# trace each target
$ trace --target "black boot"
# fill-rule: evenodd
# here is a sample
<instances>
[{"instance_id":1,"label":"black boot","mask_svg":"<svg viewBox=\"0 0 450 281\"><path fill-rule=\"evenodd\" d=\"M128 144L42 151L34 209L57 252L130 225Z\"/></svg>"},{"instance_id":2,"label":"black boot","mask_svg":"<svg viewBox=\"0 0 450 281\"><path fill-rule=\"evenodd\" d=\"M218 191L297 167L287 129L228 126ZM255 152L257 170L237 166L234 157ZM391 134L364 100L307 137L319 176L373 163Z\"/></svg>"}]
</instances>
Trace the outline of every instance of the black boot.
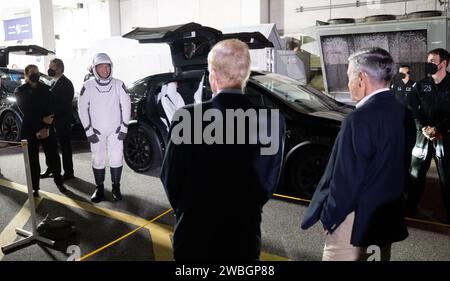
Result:
<instances>
[{"instance_id":1,"label":"black boot","mask_svg":"<svg viewBox=\"0 0 450 281\"><path fill-rule=\"evenodd\" d=\"M91 198L91 202L96 203L97 203L101 202L104 196L104 186L102 185L97 185L95 192L92 194Z\"/></svg>"},{"instance_id":2,"label":"black boot","mask_svg":"<svg viewBox=\"0 0 450 281\"><path fill-rule=\"evenodd\" d=\"M101 202L104 196L104 187L103 183L105 178L105 169L97 169L93 168L93 170L95 181L97 186L95 191L91 197L91 201L95 203L97 203Z\"/></svg>"},{"instance_id":3,"label":"black boot","mask_svg":"<svg viewBox=\"0 0 450 281\"><path fill-rule=\"evenodd\" d=\"M112 187L112 191L113 199L114 201L118 201L122 200L122 196L120 190L120 184L113 184Z\"/></svg>"},{"instance_id":4,"label":"black boot","mask_svg":"<svg viewBox=\"0 0 450 281\"><path fill-rule=\"evenodd\" d=\"M120 167L114 168L110 168L111 173L112 189L113 200L115 201L119 201L122 200L122 196L120 190L120 182L122 171L122 166Z\"/></svg>"}]
</instances>

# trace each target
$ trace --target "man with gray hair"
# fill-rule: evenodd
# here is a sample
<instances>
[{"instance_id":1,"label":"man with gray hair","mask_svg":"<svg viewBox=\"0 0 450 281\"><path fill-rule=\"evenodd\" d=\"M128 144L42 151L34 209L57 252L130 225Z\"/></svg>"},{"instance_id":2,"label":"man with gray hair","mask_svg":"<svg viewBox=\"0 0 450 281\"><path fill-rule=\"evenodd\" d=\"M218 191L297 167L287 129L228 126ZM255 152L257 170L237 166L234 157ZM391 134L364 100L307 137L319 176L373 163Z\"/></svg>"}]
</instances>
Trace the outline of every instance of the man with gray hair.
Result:
<instances>
[{"instance_id":1,"label":"man with gray hair","mask_svg":"<svg viewBox=\"0 0 450 281\"><path fill-rule=\"evenodd\" d=\"M243 92L247 80L250 74L250 55L246 44L236 39L222 40L212 48L208 56L209 81L215 98L209 101L187 106L178 110L173 119L170 130L170 138L160 176L169 200L174 210L176 221L173 241L174 259L178 261L228 261L232 260L245 261L254 261L259 259L261 244L261 215L263 207L277 187L283 158L283 148L285 127L283 118L273 120L270 116L278 114L270 111L264 116L250 101ZM224 129L229 111L254 111L258 116L254 119L259 126L262 122L268 124L268 130L280 145L272 155L265 155L261 151L265 146L259 138L255 144L248 140L253 138L250 118L243 120L231 116L233 125L226 123L226 130L219 132L219 127ZM176 132L178 125L187 121L183 119L188 119L189 128L183 127L183 136L188 136L186 142L176 143ZM211 143L205 136L210 127L214 127L214 135L223 134L221 140L217 139ZM198 111L203 117L210 113L214 115L205 120L195 118ZM242 137L246 139L244 143L228 143L230 136L233 141ZM198 129L200 130L200 143L194 139ZM237 127L244 123L247 130L241 132ZM181 121L178 117L181 112L185 113Z\"/></svg>"},{"instance_id":2,"label":"man with gray hair","mask_svg":"<svg viewBox=\"0 0 450 281\"><path fill-rule=\"evenodd\" d=\"M378 48L367 48L350 56L347 74L349 79L348 86L352 100L356 102L356 109L346 117L334 145L328 164L311 202L303 218L301 226L305 230L321 220L326 234L323 260L390 260L391 243L406 239L408 235L402 208L402 196L404 185L405 165L404 161L405 131L404 125L405 109L395 98L389 89L389 84L394 72L395 66L391 55L385 50Z\"/></svg>"}]
</instances>

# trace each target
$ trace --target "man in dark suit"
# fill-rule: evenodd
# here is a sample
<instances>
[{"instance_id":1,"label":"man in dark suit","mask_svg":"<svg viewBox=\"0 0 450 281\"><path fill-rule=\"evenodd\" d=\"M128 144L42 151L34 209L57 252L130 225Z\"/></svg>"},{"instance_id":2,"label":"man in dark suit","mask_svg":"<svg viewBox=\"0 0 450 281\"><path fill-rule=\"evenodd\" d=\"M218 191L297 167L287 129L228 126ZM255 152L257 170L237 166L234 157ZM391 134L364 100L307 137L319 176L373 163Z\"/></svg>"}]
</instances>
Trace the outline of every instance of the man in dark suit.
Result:
<instances>
[{"instance_id":1,"label":"man in dark suit","mask_svg":"<svg viewBox=\"0 0 450 281\"><path fill-rule=\"evenodd\" d=\"M235 260L259 260L261 244L261 215L263 206L276 189L282 164L285 127L283 118L278 116L278 110L256 109L242 92L250 72L250 58L247 45L239 40L232 39L222 41L215 45L208 55L209 79L214 96L210 101L184 107L176 112L170 130L170 138L161 173L161 179L176 217L176 223L173 240L174 260L224 261ZM249 118L240 119L232 114L240 111ZM263 135L271 137L270 143L261 140ZM240 125L245 124L244 130Z\"/></svg>"},{"instance_id":2,"label":"man in dark suit","mask_svg":"<svg viewBox=\"0 0 450 281\"><path fill-rule=\"evenodd\" d=\"M426 175L432 160L434 158L438 172L444 205L446 212L446 223L450 223L450 157L448 156L450 149L450 74L447 70L450 60L450 55L448 51L441 48L428 51L427 58L428 63L426 68L427 76L419 81L414 86L415 94L419 105L414 113L414 117L416 125L416 141L412 157L410 173L412 183L407 201L407 209L408 215L418 215L418 207L423 193L425 189Z\"/></svg>"},{"instance_id":3,"label":"man in dark suit","mask_svg":"<svg viewBox=\"0 0 450 281\"><path fill-rule=\"evenodd\" d=\"M48 71L48 75L54 78L52 82L51 91L54 97L55 103L55 114L54 118L56 134L62 153L62 160L64 172L63 178L66 180L72 179L74 175L72 154L71 135L72 126L74 119L73 115L72 102L74 95L74 88L72 83L64 74L64 64L61 59L55 58L50 63ZM41 178L49 177L52 174L48 168L42 175L41 173ZM47 165L48 167L48 161L46 161Z\"/></svg>"},{"instance_id":4,"label":"man in dark suit","mask_svg":"<svg viewBox=\"0 0 450 281\"><path fill-rule=\"evenodd\" d=\"M404 186L405 165L404 161L405 131L404 123L405 109L395 98L389 89L389 84L394 72L394 64L391 55L385 50L378 48L368 48L350 56L348 71L349 83L348 85L352 100L356 102L356 109L346 117L336 140L326 169L302 221L301 228L307 229L320 220L326 232L326 239L323 256L323 260L365 260L374 247L378 250L378 258L389 261L392 242L404 240L408 234L403 213L402 194Z\"/></svg>"},{"instance_id":5,"label":"man in dark suit","mask_svg":"<svg viewBox=\"0 0 450 281\"><path fill-rule=\"evenodd\" d=\"M37 66L33 65L28 65L25 69L24 74L26 83L16 88L15 93L17 104L23 115L23 120L21 134L21 138L28 140L28 148L33 189L35 197L39 196L39 176L40 172L39 155L39 144L42 144L49 168L54 176L54 181L61 192L66 190L63 184L63 179L61 175L61 165L59 156L57 150L57 144L53 129L54 101L48 86L39 81L39 71Z\"/></svg>"}]
</instances>

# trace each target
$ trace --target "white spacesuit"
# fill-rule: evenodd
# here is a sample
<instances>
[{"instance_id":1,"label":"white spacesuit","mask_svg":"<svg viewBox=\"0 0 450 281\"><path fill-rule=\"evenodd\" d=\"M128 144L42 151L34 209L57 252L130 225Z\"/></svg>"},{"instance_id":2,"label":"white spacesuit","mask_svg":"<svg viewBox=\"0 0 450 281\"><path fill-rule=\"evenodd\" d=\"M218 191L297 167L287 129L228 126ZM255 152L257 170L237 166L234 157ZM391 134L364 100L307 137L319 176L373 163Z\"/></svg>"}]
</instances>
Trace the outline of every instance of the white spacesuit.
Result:
<instances>
[{"instance_id":1,"label":"white spacesuit","mask_svg":"<svg viewBox=\"0 0 450 281\"><path fill-rule=\"evenodd\" d=\"M108 157L110 166L111 174L113 197L115 201L121 200L120 185L120 179L122 171L123 161L123 141L126 135L131 112L131 104L123 82L112 77L112 63L108 55L103 53L95 54L92 66L93 72L95 79L91 79L85 82L79 96L78 103L79 116L91 145L93 171L97 187L91 198L91 202L100 202L104 195L104 188L103 183L105 176L105 171L106 151L108 151ZM103 67L109 65L109 76L105 77L105 73L98 73L97 66Z\"/></svg>"}]
</instances>

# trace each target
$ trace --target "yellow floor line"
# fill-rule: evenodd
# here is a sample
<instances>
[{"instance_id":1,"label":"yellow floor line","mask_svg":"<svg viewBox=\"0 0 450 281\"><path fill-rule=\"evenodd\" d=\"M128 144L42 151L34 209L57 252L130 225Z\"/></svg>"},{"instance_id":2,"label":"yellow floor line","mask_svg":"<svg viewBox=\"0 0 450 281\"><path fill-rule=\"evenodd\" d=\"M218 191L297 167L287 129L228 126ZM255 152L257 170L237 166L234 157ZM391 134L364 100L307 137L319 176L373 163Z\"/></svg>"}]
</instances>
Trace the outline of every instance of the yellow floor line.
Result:
<instances>
[{"instance_id":1,"label":"yellow floor line","mask_svg":"<svg viewBox=\"0 0 450 281\"><path fill-rule=\"evenodd\" d=\"M14 242L17 236L16 228L23 228L29 220L31 216L28 199L23 206L13 219L9 223L3 230L0 234L0 245L2 247ZM42 200L42 198L35 198L35 206L38 206ZM0 249L0 260L2 260L4 256L3 252ZM25 229L31 232L31 229Z\"/></svg>"},{"instance_id":2,"label":"yellow floor line","mask_svg":"<svg viewBox=\"0 0 450 281\"><path fill-rule=\"evenodd\" d=\"M105 245L81 257L79 260L82 261L106 249L123 240L130 236L139 230L145 228L163 216L172 211L172 207L163 213L152 219L153 220L148 221L143 225L131 231L124 235Z\"/></svg>"},{"instance_id":3,"label":"yellow floor line","mask_svg":"<svg viewBox=\"0 0 450 281\"><path fill-rule=\"evenodd\" d=\"M285 257L277 256L279 255L270 254L265 252L261 252L260 256L260 260L263 261L289 261L289 259Z\"/></svg>"},{"instance_id":4,"label":"yellow floor line","mask_svg":"<svg viewBox=\"0 0 450 281\"><path fill-rule=\"evenodd\" d=\"M154 224L147 226L149 232L151 237L151 241L153 241L153 255L155 261L172 261L173 259L172 247L172 243L170 238L172 234L172 230L170 226L154 223Z\"/></svg>"},{"instance_id":5,"label":"yellow floor line","mask_svg":"<svg viewBox=\"0 0 450 281\"><path fill-rule=\"evenodd\" d=\"M62 204L68 206L80 209L99 215L115 219L131 224L138 226L145 224L148 221L143 218L106 208L95 206L90 203L72 199L66 196L62 195L55 194L40 190L40 198L52 200ZM11 189L22 192L27 192L27 188L23 185L1 179L0 180L0 185L4 186Z\"/></svg>"},{"instance_id":6,"label":"yellow floor line","mask_svg":"<svg viewBox=\"0 0 450 281\"><path fill-rule=\"evenodd\" d=\"M138 226L141 226L149 222L146 219L106 208L94 206L93 204L72 199L65 196L44 191L40 191L41 197L39 198L48 199L64 205L80 209L99 215L118 220ZM161 244L156 245L156 249L155 260L172 260L172 247L169 236L173 233L172 227L160 224L157 224L153 222L145 227L150 231L151 235L157 239L161 239L161 241L152 240L154 247L154 254L155 252L155 244L159 243ZM14 190L26 193L27 191L26 186L12 182L0 179L0 185ZM287 258L262 252L261 255L261 259L268 261L289 260ZM168 248L170 251L170 256L167 252ZM163 250L160 254L159 250Z\"/></svg>"}]
</instances>

